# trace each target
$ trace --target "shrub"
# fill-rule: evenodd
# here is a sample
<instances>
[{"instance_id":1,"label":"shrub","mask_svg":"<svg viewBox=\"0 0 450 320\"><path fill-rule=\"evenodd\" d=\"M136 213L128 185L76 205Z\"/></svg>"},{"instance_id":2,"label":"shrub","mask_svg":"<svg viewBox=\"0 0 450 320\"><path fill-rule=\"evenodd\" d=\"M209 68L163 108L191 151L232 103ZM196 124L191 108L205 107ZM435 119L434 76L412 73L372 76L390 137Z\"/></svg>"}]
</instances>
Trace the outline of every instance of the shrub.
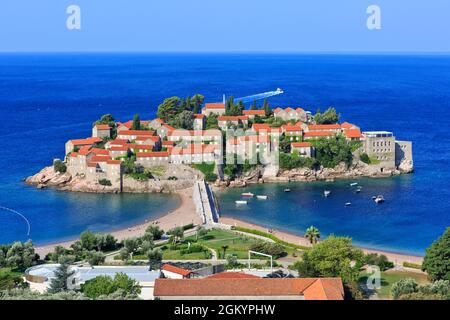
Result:
<instances>
[{"instance_id":1,"label":"shrub","mask_svg":"<svg viewBox=\"0 0 450 320\"><path fill-rule=\"evenodd\" d=\"M360 160L365 163L368 164L370 164L370 159L367 153L362 153L360 156Z\"/></svg>"},{"instance_id":2,"label":"shrub","mask_svg":"<svg viewBox=\"0 0 450 320\"><path fill-rule=\"evenodd\" d=\"M110 180L106 179L101 179L97 182L101 185L106 186L111 186L112 184Z\"/></svg>"},{"instance_id":3,"label":"shrub","mask_svg":"<svg viewBox=\"0 0 450 320\"><path fill-rule=\"evenodd\" d=\"M422 269L422 265L408 262L403 262L403 266L408 268L412 268L421 270Z\"/></svg>"},{"instance_id":4,"label":"shrub","mask_svg":"<svg viewBox=\"0 0 450 320\"><path fill-rule=\"evenodd\" d=\"M424 258L422 266L423 270L427 272L431 280L450 280L450 227L448 227L442 236L437 240L426 250L426 254Z\"/></svg>"},{"instance_id":5,"label":"shrub","mask_svg":"<svg viewBox=\"0 0 450 320\"><path fill-rule=\"evenodd\" d=\"M384 255L383 254L379 255L375 253L371 253L364 256L364 263L370 265L375 265L379 267L381 271L386 271L384 270L390 269L394 267L394 263L388 260L388 258Z\"/></svg>"},{"instance_id":6,"label":"shrub","mask_svg":"<svg viewBox=\"0 0 450 320\"><path fill-rule=\"evenodd\" d=\"M417 291L418 285L416 281L414 279L410 278L400 279L399 281L394 283L391 288L391 294L394 299L398 299L400 296L413 293Z\"/></svg>"},{"instance_id":7,"label":"shrub","mask_svg":"<svg viewBox=\"0 0 450 320\"><path fill-rule=\"evenodd\" d=\"M255 243L250 246L250 250L263 253L274 256L275 259L286 255L286 250L285 252L284 247L279 244L275 243L259 241Z\"/></svg>"},{"instance_id":8,"label":"shrub","mask_svg":"<svg viewBox=\"0 0 450 320\"><path fill-rule=\"evenodd\" d=\"M67 167L65 163L60 160L55 160L53 165L54 169L55 172L64 173L67 171Z\"/></svg>"},{"instance_id":9,"label":"shrub","mask_svg":"<svg viewBox=\"0 0 450 320\"><path fill-rule=\"evenodd\" d=\"M206 174L205 175L205 181L210 182L215 182L217 179L218 178L216 174L212 173L208 173Z\"/></svg>"}]
</instances>

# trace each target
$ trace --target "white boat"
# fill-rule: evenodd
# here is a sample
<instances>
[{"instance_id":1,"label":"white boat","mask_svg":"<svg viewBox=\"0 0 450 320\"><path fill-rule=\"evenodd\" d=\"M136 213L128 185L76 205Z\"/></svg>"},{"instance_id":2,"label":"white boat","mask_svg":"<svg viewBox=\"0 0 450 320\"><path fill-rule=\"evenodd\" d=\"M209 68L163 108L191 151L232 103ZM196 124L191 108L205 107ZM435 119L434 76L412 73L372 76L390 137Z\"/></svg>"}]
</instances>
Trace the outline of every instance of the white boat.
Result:
<instances>
[{"instance_id":1,"label":"white boat","mask_svg":"<svg viewBox=\"0 0 450 320\"><path fill-rule=\"evenodd\" d=\"M247 193L242 193L241 196L246 197L253 197L254 195L254 194L250 192L245 192Z\"/></svg>"},{"instance_id":2,"label":"white boat","mask_svg":"<svg viewBox=\"0 0 450 320\"><path fill-rule=\"evenodd\" d=\"M262 200L267 200L268 198L268 196L266 195L257 195L257 199Z\"/></svg>"},{"instance_id":3,"label":"white boat","mask_svg":"<svg viewBox=\"0 0 450 320\"><path fill-rule=\"evenodd\" d=\"M346 208L347 206L351 206L351 202L346 202L348 203L345 203Z\"/></svg>"},{"instance_id":4,"label":"white boat","mask_svg":"<svg viewBox=\"0 0 450 320\"><path fill-rule=\"evenodd\" d=\"M331 191L327 190L324 190L324 196L327 197L331 194Z\"/></svg>"},{"instance_id":5,"label":"white boat","mask_svg":"<svg viewBox=\"0 0 450 320\"><path fill-rule=\"evenodd\" d=\"M352 183L350 183L350 186L356 186L359 184L356 182Z\"/></svg>"},{"instance_id":6,"label":"white boat","mask_svg":"<svg viewBox=\"0 0 450 320\"><path fill-rule=\"evenodd\" d=\"M284 189L284 192L288 192L292 191L288 188Z\"/></svg>"},{"instance_id":7,"label":"white boat","mask_svg":"<svg viewBox=\"0 0 450 320\"><path fill-rule=\"evenodd\" d=\"M356 193L360 193L362 189L363 188L359 187L356 189Z\"/></svg>"},{"instance_id":8,"label":"white boat","mask_svg":"<svg viewBox=\"0 0 450 320\"><path fill-rule=\"evenodd\" d=\"M244 200L237 200L234 202L238 205L246 205L248 202Z\"/></svg>"},{"instance_id":9,"label":"white boat","mask_svg":"<svg viewBox=\"0 0 450 320\"><path fill-rule=\"evenodd\" d=\"M380 203L384 202L385 200L383 196L382 195L378 195L374 200L377 204Z\"/></svg>"}]
</instances>

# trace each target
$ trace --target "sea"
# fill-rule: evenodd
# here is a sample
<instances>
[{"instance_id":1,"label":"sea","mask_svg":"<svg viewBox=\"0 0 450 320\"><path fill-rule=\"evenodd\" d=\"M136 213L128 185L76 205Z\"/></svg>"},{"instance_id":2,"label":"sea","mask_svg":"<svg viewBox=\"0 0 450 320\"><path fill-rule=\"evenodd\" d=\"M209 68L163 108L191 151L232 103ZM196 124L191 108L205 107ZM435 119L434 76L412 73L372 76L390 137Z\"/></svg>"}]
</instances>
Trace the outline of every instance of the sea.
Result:
<instances>
[{"instance_id":1,"label":"sea","mask_svg":"<svg viewBox=\"0 0 450 320\"><path fill-rule=\"evenodd\" d=\"M31 239L37 244L45 244L74 238L84 230L105 232L128 227L160 216L178 206L179 198L169 195L137 195L133 194L107 195L62 192L49 189L39 190L26 185L23 180L64 155L64 144L67 140L90 136L92 123L103 114L110 113L119 121L130 120L136 112L144 119L155 117L157 108L164 98L173 96L186 97L200 92L208 103L221 101L223 96L244 97L281 88L285 93L268 99L272 107L300 107L313 112L333 106L342 114L341 120L357 124L364 130L391 130L398 140L412 140L415 171L412 175L381 179L362 179L358 182L362 187L361 193L356 193L348 181L304 183L289 184L290 193L283 193L284 185L259 185L245 189L254 193L270 195L267 201L252 200L246 207L237 207L234 202L243 190L231 190L218 194L223 215L302 235L307 227L314 224L325 237L330 234L350 236L357 245L403 253L423 255L426 249L450 224L450 55L295 54L93 54L0 54L0 117L3 128L0 132L0 243ZM370 197L383 194L387 201L377 206ZM329 198L322 197L324 188L332 191ZM350 207L343 206L347 202L353 202Z\"/></svg>"}]
</instances>

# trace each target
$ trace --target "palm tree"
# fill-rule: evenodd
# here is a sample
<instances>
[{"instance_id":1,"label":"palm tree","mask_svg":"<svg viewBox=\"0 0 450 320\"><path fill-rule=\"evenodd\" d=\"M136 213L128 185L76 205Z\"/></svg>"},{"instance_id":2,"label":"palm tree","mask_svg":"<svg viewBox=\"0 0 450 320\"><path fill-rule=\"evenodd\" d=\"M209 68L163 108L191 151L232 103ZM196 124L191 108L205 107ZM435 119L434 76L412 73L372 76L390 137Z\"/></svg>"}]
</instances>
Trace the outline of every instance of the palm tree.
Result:
<instances>
[{"instance_id":1,"label":"palm tree","mask_svg":"<svg viewBox=\"0 0 450 320\"><path fill-rule=\"evenodd\" d=\"M222 246L223 252L223 258L225 258L226 250L230 247L228 245L224 245Z\"/></svg>"},{"instance_id":2,"label":"palm tree","mask_svg":"<svg viewBox=\"0 0 450 320\"><path fill-rule=\"evenodd\" d=\"M320 234L319 229L313 226L311 226L306 230L305 236L310 242L312 244L318 243L317 242L320 237Z\"/></svg>"}]
</instances>

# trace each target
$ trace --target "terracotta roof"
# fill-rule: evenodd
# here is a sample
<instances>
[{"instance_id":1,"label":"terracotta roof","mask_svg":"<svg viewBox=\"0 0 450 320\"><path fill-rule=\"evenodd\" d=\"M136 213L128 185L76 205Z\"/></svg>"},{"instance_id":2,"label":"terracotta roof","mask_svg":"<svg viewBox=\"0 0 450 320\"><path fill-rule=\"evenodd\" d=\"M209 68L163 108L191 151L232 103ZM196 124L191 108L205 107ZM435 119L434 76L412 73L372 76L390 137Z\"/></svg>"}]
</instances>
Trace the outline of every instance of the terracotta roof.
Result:
<instances>
[{"instance_id":1,"label":"terracotta roof","mask_svg":"<svg viewBox=\"0 0 450 320\"><path fill-rule=\"evenodd\" d=\"M89 154L91 147L90 145L86 145L88 146L83 146L78 150L78 154L83 156L87 156L85 155Z\"/></svg>"},{"instance_id":2,"label":"terracotta roof","mask_svg":"<svg viewBox=\"0 0 450 320\"><path fill-rule=\"evenodd\" d=\"M244 116L220 116L216 119L219 121L237 121L239 120L244 121L249 119L247 115L242 115Z\"/></svg>"},{"instance_id":3,"label":"terracotta roof","mask_svg":"<svg viewBox=\"0 0 450 320\"><path fill-rule=\"evenodd\" d=\"M119 131L118 135L128 135L145 136L153 136L155 132L150 130L122 130L124 131Z\"/></svg>"},{"instance_id":4,"label":"terracotta roof","mask_svg":"<svg viewBox=\"0 0 450 320\"><path fill-rule=\"evenodd\" d=\"M133 124L133 120L129 120L129 121L122 123L121 124L125 126L129 129L131 129ZM142 120L141 119L140 124L145 126L149 124L149 121L146 121Z\"/></svg>"},{"instance_id":5,"label":"terracotta roof","mask_svg":"<svg viewBox=\"0 0 450 320\"><path fill-rule=\"evenodd\" d=\"M312 137L321 137L330 136L334 136L336 133L332 131L315 131L311 132L305 132L304 135L305 138Z\"/></svg>"},{"instance_id":6,"label":"terracotta roof","mask_svg":"<svg viewBox=\"0 0 450 320\"><path fill-rule=\"evenodd\" d=\"M117 145L122 146L127 144L128 142L128 140L124 139L114 139L116 140L109 141L108 144L111 145Z\"/></svg>"},{"instance_id":7,"label":"terracotta roof","mask_svg":"<svg viewBox=\"0 0 450 320\"><path fill-rule=\"evenodd\" d=\"M106 161L111 160L109 156L101 155L95 155L89 160L93 163L102 162L108 162Z\"/></svg>"},{"instance_id":8,"label":"terracotta roof","mask_svg":"<svg viewBox=\"0 0 450 320\"><path fill-rule=\"evenodd\" d=\"M343 300L344 296L342 281L340 278L234 278L229 278L225 281L221 278L208 278L199 279L155 279L154 297L169 296L186 296L193 297L197 296L208 297L241 296L253 297L258 296L303 296L307 300Z\"/></svg>"},{"instance_id":9,"label":"terracotta roof","mask_svg":"<svg viewBox=\"0 0 450 320\"><path fill-rule=\"evenodd\" d=\"M313 145L309 142L294 142L290 144L292 145L291 146L295 148L307 147L311 147Z\"/></svg>"},{"instance_id":10,"label":"terracotta roof","mask_svg":"<svg viewBox=\"0 0 450 320\"><path fill-rule=\"evenodd\" d=\"M129 149L128 146L113 146L108 149L111 151L127 151Z\"/></svg>"},{"instance_id":11,"label":"terracotta roof","mask_svg":"<svg viewBox=\"0 0 450 320\"><path fill-rule=\"evenodd\" d=\"M278 113L282 111L283 111L283 109L279 107L278 107L272 111L275 113Z\"/></svg>"},{"instance_id":12,"label":"terracotta roof","mask_svg":"<svg viewBox=\"0 0 450 320\"><path fill-rule=\"evenodd\" d=\"M225 109L225 104L223 103L206 103L204 109Z\"/></svg>"},{"instance_id":13,"label":"terracotta roof","mask_svg":"<svg viewBox=\"0 0 450 320\"><path fill-rule=\"evenodd\" d=\"M143 157L169 157L169 152L165 151L160 151L158 152L140 152L136 154L137 159L138 158Z\"/></svg>"},{"instance_id":14,"label":"terracotta roof","mask_svg":"<svg viewBox=\"0 0 450 320\"><path fill-rule=\"evenodd\" d=\"M263 110L243 110L243 114L246 115L256 115L265 116L265 111Z\"/></svg>"},{"instance_id":15,"label":"terracotta roof","mask_svg":"<svg viewBox=\"0 0 450 320\"><path fill-rule=\"evenodd\" d=\"M323 124L319 125L315 124L317 125L308 125L308 129L311 131L316 130L333 130L340 129L341 127L341 125L337 124Z\"/></svg>"},{"instance_id":16,"label":"terracotta roof","mask_svg":"<svg viewBox=\"0 0 450 320\"><path fill-rule=\"evenodd\" d=\"M170 131L177 130L175 128L169 125L164 123L164 124L161 125L166 128Z\"/></svg>"},{"instance_id":17,"label":"terracotta roof","mask_svg":"<svg viewBox=\"0 0 450 320\"><path fill-rule=\"evenodd\" d=\"M252 135L247 135L249 136L244 136L238 137L238 140L241 141L251 141L261 143L266 143L270 142L270 137L266 135L262 136Z\"/></svg>"},{"instance_id":18,"label":"terracotta roof","mask_svg":"<svg viewBox=\"0 0 450 320\"><path fill-rule=\"evenodd\" d=\"M106 162L108 163L106 164L117 165L119 164L119 165L123 162L120 160L107 160Z\"/></svg>"},{"instance_id":19,"label":"terracotta roof","mask_svg":"<svg viewBox=\"0 0 450 320\"><path fill-rule=\"evenodd\" d=\"M302 131L302 128L300 126L294 125L283 125L282 128L284 131Z\"/></svg>"},{"instance_id":20,"label":"terracotta roof","mask_svg":"<svg viewBox=\"0 0 450 320\"><path fill-rule=\"evenodd\" d=\"M174 142L172 141L162 141L162 145L165 146L173 146L174 144Z\"/></svg>"},{"instance_id":21,"label":"terracotta roof","mask_svg":"<svg viewBox=\"0 0 450 320\"><path fill-rule=\"evenodd\" d=\"M130 149L145 150L153 150L153 145L136 144L128 144L128 146Z\"/></svg>"},{"instance_id":22,"label":"terracotta roof","mask_svg":"<svg viewBox=\"0 0 450 320\"><path fill-rule=\"evenodd\" d=\"M231 279L229 278L236 279L241 279L245 278L250 279L259 278L261 278L255 275L238 272L221 272L209 276L206 278L211 279Z\"/></svg>"},{"instance_id":23,"label":"terracotta roof","mask_svg":"<svg viewBox=\"0 0 450 320\"><path fill-rule=\"evenodd\" d=\"M202 119L206 116L203 114L194 114L194 118L197 119Z\"/></svg>"},{"instance_id":24,"label":"terracotta roof","mask_svg":"<svg viewBox=\"0 0 450 320\"><path fill-rule=\"evenodd\" d=\"M78 153L77 152L74 152L70 153L70 156L73 157L77 157L78 155Z\"/></svg>"},{"instance_id":25,"label":"terracotta roof","mask_svg":"<svg viewBox=\"0 0 450 320\"><path fill-rule=\"evenodd\" d=\"M357 126L348 122L343 122L340 126L341 126L341 128L346 129L350 129Z\"/></svg>"},{"instance_id":26,"label":"terracotta roof","mask_svg":"<svg viewBox=\"0 0 450 320\"><path fill-rule=\"evenodd\" d=\"M299 107L298 106L295 110L298 112L304 112L304 109Z\"/></svg>"},{"instance_id":27,"label":"terracotta roof","mask_svg":"<svg viewBox=\"0 0 450 320\"><path fill-rule=\"evenodd\" d=\"M94 128L97 128L97 130L109 130L112 128L107 124L98 124L94 126L96 127Z\"/></svg>"},{"instance_id":28,"label":"terracotta roof","mask_svg":"<svg viewBox=\"0 0 450 320\"><path fill-rule=\"evenodd\" d=\"M163 124L164 122L162 119L158 118L154 119L153 121Z\"/></svg>"},{"instance_id":29,"label":"terracotta roof","mask_svg":"<svg viewBox=\"0 0 450 320\"><path fill-rule=\"evenodd\" d=\"M257 131L260 130L266 130L266 131L270 130L270 126L269 125L264 123L262 124L254 123L252 126L253 129Z\"/></svg>"},{"instance_id":30,"label":"terracotta roof","mask_svg":"<svg viewBox=\"0 0 450 320\"><path fill-rule=\"evenodd\" d=\"M170 264L164 264L161 269L165 271L168 271L174 273L179 274L183 276L187 276L193 272L182 268L177 267Z\"/></svg>"},{"instance_id":31,"label":"terracotta roof","mask_svg":"<svg viewBox=\"0 0 450 320\"><path fill-rule=\"evenodd\" d=\"M167 135L172 136L199 136L197 137L206 136L221 136L222 132L221 131L217 129L201 130L193 130L177 129L172 131Z\"/></svg>"},{"instance_id":32,"label":"terracotta roof","mask_svg":"<svg viewBox=\"0 0 450 320\"><path fill-rule=\"evenodd\" d=\"M135 140L138 141L143 141L150 140L156 143L157 142L161 139L160 138L159 136L137 136Z\"/></svg>"},{"instance_id":33,"label":"terracotta roof","mask_svg":"<svg viewBox=\"0 0 450 320\"><path fill-rule=\"evenodd\" d=\"M95 154L96 155L109 155L109 151L104 149L97 148L93 148L89 151Z\"/></svg>"},{"instance_id":34,"label":"terracotta roof","mask_svg":"<svg viewBox=\"0 0 450 320\"><path fill-rule=\"evenodd\" d=\"M349 129L344 131L345 136L349 138L361 138L362 136L361 131L358 129Z\"/></svg>"},{"instance_id":35,"label":"terracotta roof","mask_svg":"<svg viewBox=\"0 0 450 320\"><path fill-rule=\"evenodd\" d=\"M99 142L103 141L101 140L103 139L96 137L91 137L89 138L84 139L80 139L70 140L70 141L74 146L81 145L90 145Z\"/></svg>"}]
</instances>

